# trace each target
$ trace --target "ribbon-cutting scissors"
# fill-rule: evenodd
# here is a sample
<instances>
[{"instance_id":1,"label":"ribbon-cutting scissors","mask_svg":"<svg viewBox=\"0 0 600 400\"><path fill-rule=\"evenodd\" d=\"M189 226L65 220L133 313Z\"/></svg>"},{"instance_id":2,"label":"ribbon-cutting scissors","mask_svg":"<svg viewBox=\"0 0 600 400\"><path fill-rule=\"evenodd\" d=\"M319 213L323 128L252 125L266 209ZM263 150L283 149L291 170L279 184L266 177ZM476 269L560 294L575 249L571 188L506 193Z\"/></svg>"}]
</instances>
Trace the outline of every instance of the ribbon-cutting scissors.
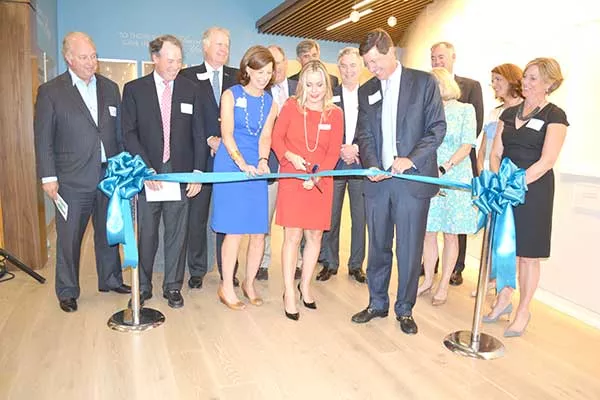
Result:
<instances>
[{"instance_id":1,"label":"ribbon-cutting scissors","mask_svg":"<svg viewBox=\"0 0 600 400\"><path fill-rule=\"evenodd\" d=\"M320 193L324 193L323 192L319 185L314 177L310 179L313 181L314 185L318 190ZM311 173L316 174L319 168L319 165L315 163L311 169Z\"/></svg>"}]
</instances>

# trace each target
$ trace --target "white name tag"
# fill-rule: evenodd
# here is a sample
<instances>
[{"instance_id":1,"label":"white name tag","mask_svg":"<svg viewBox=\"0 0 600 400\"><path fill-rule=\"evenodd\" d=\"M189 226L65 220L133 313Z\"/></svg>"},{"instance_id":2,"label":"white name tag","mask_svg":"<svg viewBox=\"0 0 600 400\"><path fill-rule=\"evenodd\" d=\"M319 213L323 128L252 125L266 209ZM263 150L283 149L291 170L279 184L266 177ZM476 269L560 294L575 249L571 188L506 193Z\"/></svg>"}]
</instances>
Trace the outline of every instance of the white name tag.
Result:
<instances>
[{"instance_id":1,"label":"white name tag","mask_svg":"<svg viewBox=\"0 0 600 400\"><path fill-rule=\"evenodd\" d=\"M544 121L537 119L531 118L533 119L530 119L526 126L537 131L540 131L544 124Z\"/></svg>"},{"instance_id":2,"label":"white name tag","mask_svg":"<svg viewBox=\"0 0 600 400\"><path fill-rule=\"evenodd\" d=\"M235 103L235 107L246 108L247 106L247 99L243 97L238 97L240 98L237 98Z\"/></svg>"},{"instance_id":3,"label":"white name tag","mask_svg":"<svg viewBox=\"0 0 600 400\"><path fill-rule=\"evenodd\" d=\"M108 106L109 113L111 117L116 117L117 115L117 110L115 106Z\"/></svg>"},{"instance_id":4,"label":"white name tag","mask_svg":"<svg viewBox=\"0 0 600 400\"><path fill-rule=\"evenodd\" d=\"M207 72L203 72L205 73L197 73L196 75L198 80L208 80L209 78L209 73Z\"/></svg>"},{"instance_id":5,"label":"white name tag","mask_svg":"<svg viewBox=\"0 0 600 400\"><path fill-rule=\"evenodd\" d=\"M378 91L377 92L368 96L368 101L370 105L372 105L378 102L382 99L381 93L382 92Z\"/></svg>"},{"instance_id":6,"label":"white name tag","mask_svg":"<svg viewBox=\"0 0 600 400\"><path fill-rule=\"evenodd\" d=\"M193 114L193 105L188 103L181 103L181 113L188 114Z\"/></svg>"},{"instance_id":7,"label":"white name tag","mask_svg":"<svg viewBox=\"0 0 600 400\"><path fill-rule=\"evenodd\" d=\"M337 103L341 103L341 99L339 95L336 95L332 97L332 102Z\"/></svg>"},{"instance_id":8,"label":"white name tag","mask_svg":"<svg viewBox=\"0 0 600 400\"><path fill-rule=\"evenodd\" d=\"M319 124L318 127L319 130L331 130L331 125L329 124Z\"/></svg>"}]
</instances>

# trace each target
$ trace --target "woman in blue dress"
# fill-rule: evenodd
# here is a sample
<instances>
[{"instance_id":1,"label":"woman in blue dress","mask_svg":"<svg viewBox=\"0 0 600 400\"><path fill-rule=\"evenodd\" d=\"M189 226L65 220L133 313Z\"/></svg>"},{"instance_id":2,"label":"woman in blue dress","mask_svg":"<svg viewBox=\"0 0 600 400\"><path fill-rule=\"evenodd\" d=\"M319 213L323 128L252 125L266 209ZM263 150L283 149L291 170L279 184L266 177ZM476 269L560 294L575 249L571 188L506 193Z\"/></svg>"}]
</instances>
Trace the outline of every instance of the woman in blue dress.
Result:
<instances>
[{"instance_id":1,"label":"woman in blue dress","mask_svg":"<svg viewBox=\"0 0 600 400\"><path fill-rule=\"evenodd\" d=\"M214 172L244 172L250 175L259 175L269 173L268 160L271 143L271 133L277 111L277 107L270 94L266 91L273 82L274 60L269 50L262 46L254 46L247 50L240 64L240 83L225 91L221 97L221 128L222 142L215 155ZM258 306L264 303L254 288L254 280L264 251L264 236L268 231L268 196L266 179L238 182L213 184L213 201L212 230L225 234L222 250L223 281L217 292L220 301L230 308L238 310L245 308L245 304L239 300L234 290L233 275L241 240L244 234L250 234L248 250L246 260L246 274L241 286L244 296L248 298L251 304Z\"/></svg>"},{"instance_id":2,"label":"woman in blue dress","mask_svg":"<svg viewBox=\"0 0 600 400\"><path fill-rule=\"evenodd\" d=\"M435 294L432 298L432 304L437 306L445 303L447 298L450 278L458 255L458 234L465 234L474 233L476 229L476 211L472 204L470 191L441 189L439 195L431 199L424 244L423 257L425 276L424 281L418 289L417 295L421 295L430 291L433 285L434 266L438 257L437 233L442 231L444 239L444 248L442 257L442 274ZM475 108L470 104L461 103L457 101L461 93L457 83L449 72L443 68L433 68L432 74L438 83L443 101L447 127L446 136L437 151L437 158L441 175L450 180L470 183L472 179L471 161L469 155L476 142L476 127Z\"/></svg>"}]
</instances>

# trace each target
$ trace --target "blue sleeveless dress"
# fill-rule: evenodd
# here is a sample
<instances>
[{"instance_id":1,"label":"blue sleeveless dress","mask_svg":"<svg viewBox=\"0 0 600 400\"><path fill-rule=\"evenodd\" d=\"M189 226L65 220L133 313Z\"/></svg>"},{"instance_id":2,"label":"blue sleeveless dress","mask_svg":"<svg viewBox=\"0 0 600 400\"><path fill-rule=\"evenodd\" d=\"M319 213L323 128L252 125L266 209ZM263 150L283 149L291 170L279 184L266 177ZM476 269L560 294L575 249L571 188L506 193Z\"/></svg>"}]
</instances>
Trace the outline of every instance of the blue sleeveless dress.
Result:
<instances>
[{"instance_id":1,"label":"blue sleeveless dress","mask_svg":"<svg viewBox=\"0 0 600 400\"><path fill-rule=\"evenodd\" d=\"M268 232L268 193L266 180L256 180L254 181L213 184L212 200L213 202L212 229L216 232L228 234L259 234ZM234 128L233 135L238 148L247 164L257 166L259 155L258 151L259 139L271 108L273 99L270 94L265 91L262 97L255 97L245 92L242 86L238 84L229 89L234 95ZM234 163L222 142L216 153L214 161L214 172L240 172L239 167Z\"/></svg>"}]
</instances>

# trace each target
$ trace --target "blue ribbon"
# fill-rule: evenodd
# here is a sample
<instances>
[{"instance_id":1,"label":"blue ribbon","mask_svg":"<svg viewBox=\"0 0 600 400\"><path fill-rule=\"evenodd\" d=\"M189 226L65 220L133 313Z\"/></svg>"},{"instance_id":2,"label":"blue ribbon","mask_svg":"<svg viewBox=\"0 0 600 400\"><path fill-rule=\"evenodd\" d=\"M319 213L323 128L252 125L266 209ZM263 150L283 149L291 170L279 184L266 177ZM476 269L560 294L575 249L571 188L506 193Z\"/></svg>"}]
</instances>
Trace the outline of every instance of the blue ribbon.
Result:
<instances>
[{"instance_id":1,"label":"blue ribbon","mask_svg":"<svg viewBox=\"0 0 600 400\"><path fill-rule=\"evenodd\" d=\"M138 253L132 218L130 199L143 189L145 179L153 175L139 155L132 157L128 152L122 152L116 156L109 158L104 180L99 183L98 188L110 198L107 213L107 238L109 245L123 244L124 252L123 268L130 266L135 269L138 264Z\"/></svg>"},{"instance_id":2,"label":"blue ribbon","mask_svg":"<svg viewBox=\"0 0 600 400\"><path fill-rule=\"evenodd\" d=\"M496 284L498 292L507 286L516 288L516 239L513 207L524 203L527 189L525 170L518 168L509 158L504 158L501 163L500 168L497 174L484 170L480 176L473 179L472 192L474 198L473 202L480 209L478 224L478 230L484 226L488 214L492 212L493 224L491 253L492 261L492 269L490 273L490 278L496 278Z\"/></svg>"},{"instance_id":3,"label":"blue ribbon","mask_svg":"<svg viewBox=\"0 0 600 400\"><path fill-rule=\"evenodd\" d=\"M107 236L109 244L124 243L125 260L123 266L137 267L138 257L129 200L143 189L143 181L147 179L183 183L215 183L236 182L254 180L292 178L306 180L316 177L367 176L385 175L400 179L442 186L452 189L472 191L474 204L480 209L478 231L485 223L487 214L492 213L495 222L492 234L492 269L491 276L497 278L497 286L499 290L508 285L514 288L516 280L516 249L514 217L512 207L524 203L527 187L525 181L525 170L519 169L507 158L503 159L498 174L485 171L470 184L426 176L393 173L376 169L358 169L323 171L312 174L308 173L273 173L254 176L241 172L186 173L152 174L139 156L132 157L129 153L124 152L110 159L105 179L97 186L110 198L107 221Z\"/></svg>"}]
</instances>

